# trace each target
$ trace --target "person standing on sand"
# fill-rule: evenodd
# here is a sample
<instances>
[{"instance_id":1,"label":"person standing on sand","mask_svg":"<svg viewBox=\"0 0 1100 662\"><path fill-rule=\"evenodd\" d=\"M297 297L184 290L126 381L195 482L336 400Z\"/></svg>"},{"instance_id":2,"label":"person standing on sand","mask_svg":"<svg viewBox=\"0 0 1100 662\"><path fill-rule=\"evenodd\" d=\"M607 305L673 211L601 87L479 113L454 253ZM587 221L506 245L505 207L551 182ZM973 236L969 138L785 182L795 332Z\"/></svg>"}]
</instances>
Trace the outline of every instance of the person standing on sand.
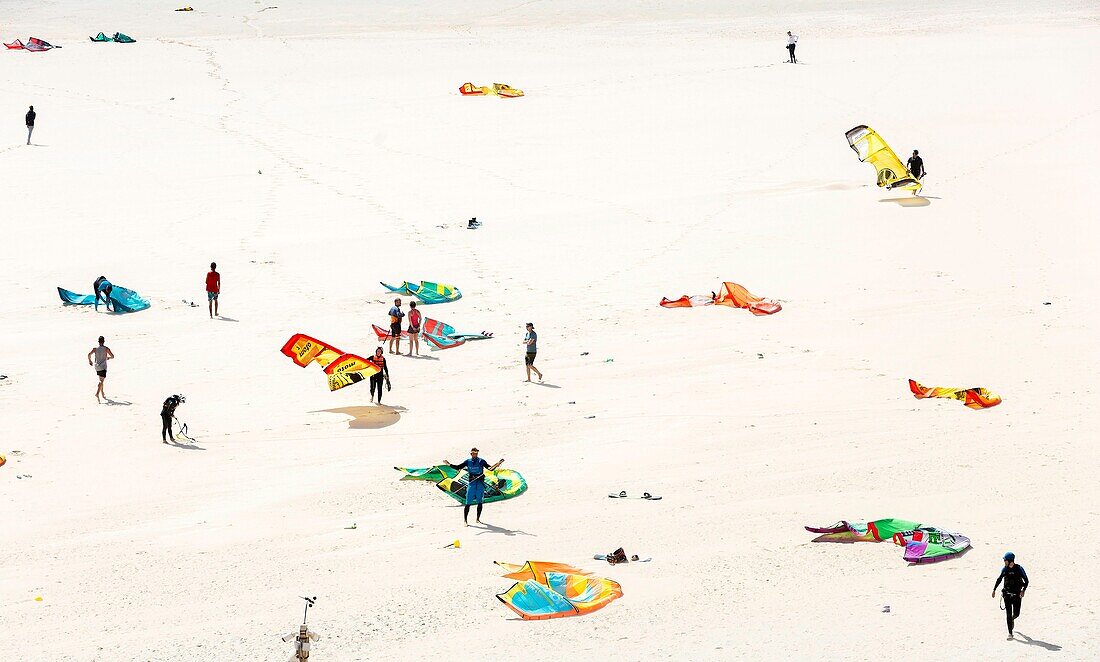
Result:
<instances>
[{"instance_id":1,"label":"person standing on sand","mask_svg":"<svg viewBox=\"0 0 1100 662\"><path fill-rule=\"evenodd\" d=\"M171 428L175 410L184 400L182 396L176 395L172 395L165 400L162 406L162 410L160 414L162 419L162 443L167 444L169 440L176 441Z\"/></svg>"},{"instance_id":2,"label":"person standing on sand","mask_svg":"<svg viewBox=\"0 0 1100 662\"><path fill-rule=\"evenodd\" d=\"M27 138L27 145L31 145L31 135L33 131L35 123L36 113L33 106L30 106L28 111L25 116L26 126L28 131Z\"/></svg>"},{"instance_id":3,"label":"person standing on sand","mask_svg":"<svg viewBox=\"0 0 1100 662\"><path fill-rule=\"evenodd\" d=\"M481 524L480 518L483 508L485 481L485 470L494 471L503 463L504 459L500 459L497 463L491 466L483 459L479 458L479 450L475 447L470 450L471 456L468 460L455 465L446 460L445 463L453 469L466 470L469 475L464 508L464 524L468 527L468 516L471 505L476 504L476 523Z\"/></svg>"},{"instance_id":4,"label":"person standing on sand","mask_svg":"<svg viewBox=\"0 0 1100 662\"><path fill-rule=\"evenodd\" d=\"M391 388L387 362L384 356L382 347L377 347L373 356L367 359L372 363L380 370L371 376L369 380L372 403L376 402L380 405L382 402L382 389L384 380L387 391ZM376 400L374 395L376 386L378 394Z\"/></svg>"},{"instance_id":5,"label":"person standing on sand","mask_svg":"<svg viewBox=\"0 0 1100 662\"><path fill-rule=\"evenodd\" d=\"M419 334L421 330L422 315L417 308L416 301L411 301L409 306L410 308L408 315L409 319L408 333L410 345L408 356L413 356L414 347L417 356L419 356Z\"/></svg>"},{"instance_id":6,"label":"person standing on sand","mask_svg":"<svg viewBox=\"0 0 1100 662\"><path fill-rule=\"evenodd\" d=\"M523 343L526 347L525 358L525 365L527 377L526 381L531 383L531 374L533 370L537 374L539 381L543 381L543 374L535 367L534 363L537 352L537 334L534 329L533 323L528 322L526 325L526 333Z\"/></svg>"},{"instance_id":7,"label":"person standing on sand","mask_svg":"<svg viewBox=\"0 0 1100 662\"><path fill-rule=\"evenodd\" d=\"M95 297L94 307L98 312L98 305L101 295L105 303L106 308L110 313L113 305L111 297L113 290L113 286L104 276L100 276L93 282L93 290Z\"/></svg>"},{"instance_id":8,"label":"person standing on sand","mask_svg":"<svg viewBox=\"0 0 1100 662\"><path fill-rule=\"evenodd\" d=\"M100 402L100 396L106 398L104 390L104 384L107 371L107 360L115 358L112 351L105 344L105 340L103 336L98 336L98 345L91 350L88 354L88 364L93 366L99 379L98 385L96 391L97 402Z\"/></svg>"},{"instance_id":9,"label":"person standing on sand","mask_svg":"<svg viewBox=\"0 0 1100 662\"><path fill-rule=\"evenodd\" d=\"M1008 639L1013 639L1014 620L1019 617L1022 599L1029 583L1027 575L1023 568L1015 563L1015 556L1013 552L1008 552L1003 556L1004 566L997 579L992 593L992 597L996 596L997 587L1004 581L1002 592L1008 630Z\"/></svg>"},{"instance_id":10,"label":"person standing on sand","mask_svg":"<svg viewBox=\"0 0 1100 662\"><path fill-rule=\"evenodd\" d=\"M394 306L389 310L390 322L390 329L389 352L400 354L401 320L404 316L404 312L401 309L401 298L394 299ZM396 344L396 353L395 350L395 342Z\"/></svg>"},{"instance_id":11,"label":"person standing on sand","mask_svg":"<svg viewBox=\"0 0 1100 662\"><path fill-rule=\"evenodd\" d=\"M208 306L211 320L215 315L220 316L218 312L218 299L220 291L220 274L216 271L217 264L213 262L210 265L210 271L206 276L206 290L208 297Z\"/></svg>"},{"instance_id":12,"label":"person standing on sand","mask_svg":"<svg viewBox=\"0 0 1100 662\"><path fill-rule=\"evenodd\" d=\"M793 35L791 31L787 31L788 40L787 49L789 52L789 58L788 62L793 63L797 63L795 52L796 44L798 39L798 35Z\"/></svg>"},{"instance_id":13,"label":"person standing on sand","mask_svg":"<svg viewBox=\"0 0 1100 662\"><path fill-rule=\"evenodd\" d=\"M926 174L924 167L922 158L919 155L919 150L913 150L912 155L907 162L907 167L911 175L915 178L919 180Z\"/></svg>"}]
</instances>

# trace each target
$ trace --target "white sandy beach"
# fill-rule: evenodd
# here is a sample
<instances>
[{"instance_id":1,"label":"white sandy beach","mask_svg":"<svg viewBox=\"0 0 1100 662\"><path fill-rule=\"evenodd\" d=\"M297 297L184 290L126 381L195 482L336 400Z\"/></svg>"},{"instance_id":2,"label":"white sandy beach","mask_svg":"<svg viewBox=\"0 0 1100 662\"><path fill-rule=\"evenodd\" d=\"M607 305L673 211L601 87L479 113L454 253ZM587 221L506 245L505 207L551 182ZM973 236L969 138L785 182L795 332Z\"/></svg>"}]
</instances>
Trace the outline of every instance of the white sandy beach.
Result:
<instances>
[{"instance_id":1,"label":"white sandy beach","mask_svg":"<svg viewBox=\"0 0 1100 662\"><path fill-rule=\"evenodd\" d=\"M101 3L5 2L0 7L3 42L35 36L64 47L44 53L0 50L0 197L3 201L0 429L0 623L9 660L287 660L304 595L319 596L309 624L320 634L311 661L487 656L537 660L872 659L895 654L989 660L1100 659L1095 595L1100 353L1093 165L1100 140L1100 7L1095 3L929 2L907 8L860 2L395 2L228 0L176 14L178 2L109 0ZM493 330L494 339L389 362L394 388L374 410L365 383L329 393L319 367L298 368L278 350L297 331L368 356L392 298L377 283L407 280L456 284L462 299L423 310L465 331ZM625 596L590 616L523 622L493 597L511 585L492 561L570 563L620 582ZM527 477L528 493L485 509L486 527L463 528L460 507L428 483L402 482L393 468L461 461L472 444ZM890 517L918 520L965 533L974 548L944 563L908 566L893 544L815 545L803 526ZM859 123L874 126L903 158L916 147L926 161L924 207L905 192L876 189L872 166L858 162L843 133ZM663 310L660 297L707 293L728 279L784 305L769 318L723 307ZM60 304L55 287L86 293L100 274L149 298L151 309L121 316ZM1032 578L1014 641L1006 641L1004 617L990 591L1008 549ZM1001 406L976 412L950 400L914 400L906 379L938 386L984 386L1004 396ZM196 443L169 447L159 441L161 402L175 392ZM96 375L84 358L101 334L114 352L105 388L114 405L95 402ZM523 322L536 324L544 385L523 383ZM460 97L461 83L508 83L527 92L522 99ZM221 320L208 319L203 284L211 260L222 274ZM612 567L591 557L621 547L654 561ZM784 64L787 29L799 34L798 65ZM91 43L96 32L131 34L137 44ZM659 502L607 499L620 490L663 495ZM32 103L38 115L30 147L22 117Z\"/></svg>"}]
</instances>

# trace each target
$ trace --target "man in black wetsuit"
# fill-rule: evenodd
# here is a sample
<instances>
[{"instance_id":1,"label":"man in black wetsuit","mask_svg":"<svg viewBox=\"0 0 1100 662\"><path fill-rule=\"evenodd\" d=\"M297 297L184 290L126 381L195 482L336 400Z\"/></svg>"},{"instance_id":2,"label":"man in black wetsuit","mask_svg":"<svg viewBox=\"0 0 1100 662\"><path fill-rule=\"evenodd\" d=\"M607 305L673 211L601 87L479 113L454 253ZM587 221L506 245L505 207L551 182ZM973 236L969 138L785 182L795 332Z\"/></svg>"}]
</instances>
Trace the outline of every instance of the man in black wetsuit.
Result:
<instances>
[{"instance_id":1,"label":"man in black wetsuit","mask_svg":"<svg viewBox=\"0 0 1100 662\"><path fill-rule=\"evenodd\" d=\"M179 395L170 395L164 402L161 413L162 423L162 442L166 444L171 440L176 441L171 429L175 411L179 404L184 403L184 397Z\"/></svg>"},{"instance_id":2,"label":"man in black wetsuit","mask_svg":"<svg viewBox=\"0 0 1100 662\"><path fill-rule=\"evenodd\" d=\"M913 150L912 156L907 160L907 167L910 174L915 178L919 180L926 174L924 168L923 161L919 154L919 150Z\"/></svg>"},{"instance_id":3,"label":"man in black wetsuit","mask_svg":"<svg viewBox=\"0 0 1100 662\"><path fill-rule=\"evenodd\" d=\"M36 116L33 106L30 106L28 111L25 116L26 126L28 131L27 138L27 145L31 145L31 135L33 132Z\"/></svg>"},{"instance_id":4,"label":"man in black wetsuit","mask_svg":"<svg viewBox=\"0 0 1100 662\"><path fill-rule=\"evenodd\" d=\"M1019 617L1022 598L1029 583L1027 575L1022 566L1016 565L1014 553L1009 552L1004 555L1004 567L996 581L992 595L996 597L996 590L1003 580L1004 584L1002 591L1006 614L1008 633L1008 639L1013 639L1014 620Z\"/></svg>"}]
</instances>

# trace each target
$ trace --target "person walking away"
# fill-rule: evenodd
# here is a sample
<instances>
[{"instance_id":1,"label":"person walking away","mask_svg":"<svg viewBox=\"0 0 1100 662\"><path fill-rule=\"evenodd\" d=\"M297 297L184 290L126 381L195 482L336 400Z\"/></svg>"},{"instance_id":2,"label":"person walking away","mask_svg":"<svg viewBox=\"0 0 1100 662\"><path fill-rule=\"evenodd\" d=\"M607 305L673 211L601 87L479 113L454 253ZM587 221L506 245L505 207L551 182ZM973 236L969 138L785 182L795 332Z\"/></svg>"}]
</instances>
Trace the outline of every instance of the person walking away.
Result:
<instances>
[{"instance_id":1,"label":"person walking away","mask_svg":"<svg viewBox=\"0 0 1100 662\"><path fill-rule=\"evenodd\" d=\"M27 140L27 145L31 145L31 136L33 132L35 123L36 113L33 106L30 106L28 111L25 116L27 131L28 129Z\"/></svg>"},{"instance_id":2,"label":"person walking away","mask_svg":"<svg viewBox=\"0 0 1100 662\"><path fill-rule=\"evenodd\" d=\"M419 356L419 334L421 330L422 315L418 309L416 301L411 301L409 306L410 308L408 315L409 319L408 333L410 345L408 356L413 356L414 347L417 356Z\"/></svg>"},{"instance_id":3,"label":"person walking away","mask_svg":"<svg viewBox=\"0 0 1100 662\"><path fill-rule=\"evenodd\" d=\"M468 460L454 465L447 460L444 462L453 469L466 470L468 474L468 482L463 516L465 524L468 528L468 517L470 506L476 504L476 523L481 524L480 517L482 513L484 497L485 477L485 470L494 471L503 463L504 459L500 459L497 463L491 466L483 459L479 458L479 450L475 447L470 450L471 456Z\"/></svg>"},{"instance_id":4,"label":"person walking away","mask_svg":"<svg viewBox=\"0 0 1100 662\"><path fill-rule=\"evenodd\" d=\"M907 167L911 175L915 178L919 180L926 174L924 167L922 158L919 155L919 150L913 150L912 155L907 162Z\"/></svg>"},{"instance_id":5,"label":"person walking away","mask_svg":"<svg viewBox=\"0 0 1100 662\"><path fill-rule=\"evenodd\" d=\"M993 590L992 597L996 596L997 587L1003 582L1002 594L1008 629L1008 639L1013 639L1014 622L1020 615L1022 599L1029 583L1028 577L1023 567L1015 563L1015 554L1008 551L1003 557L1004 565L997 579Z\"/></svg>"},{"instance_id":6,"label":"person walking away","mask_svg":"<svg viewBox=\"0 0 1100 662\"><path fill-rule=\"evenodd\" d=\"M220 316L218 312L218 301L220 290L220 275L217 271L217 265L213 261L210 265L210 271L206 276L206 290L208 297L208 306L211 320L215 315Z\"/></svg>"},{"instance_id":7,"label":"person walking away","mask_svg":"<svg viewBox=\"0 0 1100 662\"><path fill-rule=\"evenodd\" d=\"M174 441L176 440L172 431L172 424L176 408L183 402L183 398L178 395L171 395L164 401L161 412L162 426L162 443L168 444L169 440Z\"/></svg>"},{"instance_id":8,"label":"person walking away","mask_svg":"<svg viewBox=\"0 0 1100 662\"><path fill-rule=\"evenodd\" d=\"M93 291L95 294L95 299L94 306L96 311L98 311L98 305L101 295L105 303L105 307L109 312L113 310L113 303L111 296L113 290L113 286L104 276L100 276L93 282Z\"/></svg>"},{"instance_id":9,"label":"person walking away","mask_svg":"<svg viewBox=\"0 0 1100 662\"><path fill-rule=\"evenodd\" d=\"M787 49L789 52L789 58L788 62L793 63L797 63L795 52L796 44L798 39L798 35L793 35L791 31L787 31L788 40Z\"/></svg>"},{"instance_id":10,"label":"person walking away","mask_svg":"<svg viewBox=\"0 0 1100 662\"><path fill-rule=\"evenodd\" d=\"M380 370L369 378L370 383L371 401L381 405L382 402L382 395L383 379L387 390L391 389L390 379L387 362L384 356L382 347L377 347L373 356L367 359L372 363ZM376 386L378 394L376 400L374 395Z\"/></svg>"},{"instance_id":11,"label":"person walking away","mask_svg":"<svg viewBox=\"0 0 1100 662\"><path fill-rule=\"evenodd\" d=\"M112 351L105 344L105 340L103 336L98 336L98 345L91 350L88 354L88 364L93 366L97 374L99 380L95 395L97 399L97 403L100 402L100 396L106 399L104 388L104 384L107 373L107 361L115 357Z\"/></svg>"},{"instance_id":12,"label":"person walking away","mask_svg":"<svg viewBox=\"0 0 1100 662\"><path fill-rule=\"evenodd\" d=\"M543 381L543 374L535 367L534 363L537 352L537 334L534 329L533 323L528 322L526 325L526 333L523 343L526 347L525 358L525 365L527 378L526 381L531 383L531 374L533 370L537 374L539 381Z\"/></svg>"},{"instance_id":13,"label":"person walking away","mask_svg":"<svg viewBox=\"0 0 1100 662\"><path fill-rule=\"evenodd\" d=\"M398 297L394 302L394 306L389 310L390 322L390 329L389 352L400 354L401 323L404 313L401 309L402 300ZM396 353L395 350L395 342L396 344Z\"/></svg>"}]
</instances>

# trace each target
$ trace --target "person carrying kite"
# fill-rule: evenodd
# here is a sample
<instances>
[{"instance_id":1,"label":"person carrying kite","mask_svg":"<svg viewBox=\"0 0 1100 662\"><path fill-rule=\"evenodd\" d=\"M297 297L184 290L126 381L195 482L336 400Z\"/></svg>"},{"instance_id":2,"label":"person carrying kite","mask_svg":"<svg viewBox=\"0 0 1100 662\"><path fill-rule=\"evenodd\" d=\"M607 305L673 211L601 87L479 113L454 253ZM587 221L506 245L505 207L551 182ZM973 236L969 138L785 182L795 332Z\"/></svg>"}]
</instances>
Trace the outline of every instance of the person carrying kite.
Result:
<instances>
[{"instance_id":1,"label":"person carrying kite","mask_svg":"<svg viewBox=\"0 0 1100 662\"><path fill-rule=\"evenodd\" d=\"M503 463L504 459L500 459L497 463L491 466L483 459L479 457L479 450L475 447L470 450L471 457L465 461L454 465L447 460L444 462L453 469L459 470L464 469L468 472L468 483L463 516L465 524L468 528L468 517L470 506L476 503L476 523L481 524L480 517L482 513L484 496L485 480L485 470L494 471Z\"/></svg>"},{"instance_id":2,"label":"person carrying kite","mask_svg":"<svg viewBox=\"0 0 1100 662\"><path fill-rule=\"evenodd\" d=\"M387 362L384 356L382 347L377 347L374 354L368 360L378 368L378 372L370 376L370 385L371 399L372 403L381 404L382 398L383 379L387 390L391 388ZM376 387L378 395L376 400L374 395Z\"/></svg>"},{"instance_id":3,"label":"person carrying kite","mask_svg":"<svg viewBox=\"0 0 1100 662\"><path fill-rule=\"evenodd\" d=\"M919 155L919 150L913 150L912 155L907 162L907 168L913 177L919 180L926 174L923 163L923 159Z\"/></svg>"},{"instance_id":4,"label":"person carrying kite","mask_svg":"<svg viewBox=\"0 0 1100 662\"><path fill-rule=\"evenodd\" d=\"M1003 556L1004 566L994 585L992 597L996 596L997 587L1003 582L1002 594L1005 608L1008 631L1008 639L1013 639L1014 620L1019 617L1022 599L1029 583L1028 577L1023 567L1015 563L1015 556L1013 552L1008 552Z\"/></svg>"}]
</instances>

